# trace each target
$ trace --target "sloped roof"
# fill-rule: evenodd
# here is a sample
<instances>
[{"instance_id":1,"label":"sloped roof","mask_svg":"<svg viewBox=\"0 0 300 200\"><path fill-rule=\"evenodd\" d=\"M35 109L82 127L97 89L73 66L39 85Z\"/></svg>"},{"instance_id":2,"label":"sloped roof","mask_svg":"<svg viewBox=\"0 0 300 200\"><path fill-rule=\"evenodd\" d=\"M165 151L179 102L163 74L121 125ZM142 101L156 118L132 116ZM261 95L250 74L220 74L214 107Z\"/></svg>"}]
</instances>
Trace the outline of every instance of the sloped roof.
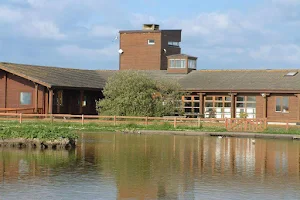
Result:
<instances>
[{"instance_id":1,"label":"sloped roof","mask_svg":"<svg viewBox=\"0 0 300 200\"><path fill-rule=\"evenodd\" d=\"M30 65L19 64L7 63L0 63L0 69L1 69L19 76L38 83L48 87L62 87L81 88L85 88L100 89L104 87L108 77L116 71L112 71L106 70L107 71L88 70L74 69L66 68L50 67Z\"/></svg>"},{"instance_id":2,"label":"sloped roof","mask_svg":"<svg viewBox=\"0 0 300 200\"><path fill-rule=\"evenodd\" d=\"M155 79L164 79L177 80L181 85L184 90L195 91L222 91L226 92L243 91L280 91L284 92L293 91L300 91L300 69L286 69L284 70L203 70L193 71L188 74L180 74L168 73L167 70L140 70L144 73ZM29 65L8 63L0 63L0 69L4 70L37 83L41 84L47 87L60 87L81 88L100 89L104 88L108 78L118 71L116 70L88 70L64 68ZM284 76L290 72L299 72L294 76Z\"/></svg>"},{"instance_id":3,"label":"sloped roof","mask_svg":"<svg viewBox=\"0 0 300 200\"><path fill-rule=\"evenodd\" d=\"M179 81L183 88L187 90L216 91L300 91L300 72L294 76L284 76L290 72L299 72L300 69L287 69L285 70L205 70L193 71L186 76L179 80Z\"/></svg>"}]
</instances>

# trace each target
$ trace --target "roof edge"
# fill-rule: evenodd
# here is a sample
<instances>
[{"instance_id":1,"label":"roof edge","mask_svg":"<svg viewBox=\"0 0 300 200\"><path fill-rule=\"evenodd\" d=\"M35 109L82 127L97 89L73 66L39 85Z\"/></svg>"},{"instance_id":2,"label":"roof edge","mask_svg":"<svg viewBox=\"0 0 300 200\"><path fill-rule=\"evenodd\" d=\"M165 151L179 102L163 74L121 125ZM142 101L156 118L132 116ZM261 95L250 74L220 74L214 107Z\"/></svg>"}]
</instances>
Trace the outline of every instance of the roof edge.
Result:
<instances>
[{"instance_id":1,"label":"roof edge","mask_svg":"<svg viewBox=\"0 0 300 200\"><path fill-rule=\"evenodd\" d=\"M2 69L4 71L8 72L12 74L14 74L18 76L31 81L39 84L49 88L53 87L54 86L49 83L47 83L37 79L31 77L20 73L10 69L9 68L4 66L0 63L0 69Z\"/></svg>"}]
</instances>

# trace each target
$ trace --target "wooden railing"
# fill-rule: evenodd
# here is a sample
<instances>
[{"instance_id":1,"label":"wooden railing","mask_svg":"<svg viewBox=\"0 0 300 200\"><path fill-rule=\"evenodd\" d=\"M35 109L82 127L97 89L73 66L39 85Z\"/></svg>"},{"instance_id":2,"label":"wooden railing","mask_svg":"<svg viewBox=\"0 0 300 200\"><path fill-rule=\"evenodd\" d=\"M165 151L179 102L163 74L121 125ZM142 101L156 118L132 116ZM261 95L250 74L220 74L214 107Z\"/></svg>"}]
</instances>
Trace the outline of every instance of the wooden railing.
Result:
<instances>
[{"instance_id":1,"label":"wooden railing","mask_svg":"<svg viewBox=\"0 0 300 200\"><path fill-rule=\"evenodd\" d=\"M115 125L124 124L130 124L128 123L143 125L147 126L153 124L162 124L166 123L176 128L180 126L204 127L213 127L226 128L227 131L257 132L261 132L269 128L275 128L279 127L288 130L295 128L300 130L300 126L297 126L300 121L294 120L278 120L256 119L226 118L219 119L215 118L188 118L181 116L153 117L117 116L109 116L87 115L54 114L36 114L14 113L2 113L0 108L0 121L7 120L18 120L20 124L25 121L48 122L69 122L80 123L83 125L86 123L107 123Z\"/></svg>"}]
</instances>

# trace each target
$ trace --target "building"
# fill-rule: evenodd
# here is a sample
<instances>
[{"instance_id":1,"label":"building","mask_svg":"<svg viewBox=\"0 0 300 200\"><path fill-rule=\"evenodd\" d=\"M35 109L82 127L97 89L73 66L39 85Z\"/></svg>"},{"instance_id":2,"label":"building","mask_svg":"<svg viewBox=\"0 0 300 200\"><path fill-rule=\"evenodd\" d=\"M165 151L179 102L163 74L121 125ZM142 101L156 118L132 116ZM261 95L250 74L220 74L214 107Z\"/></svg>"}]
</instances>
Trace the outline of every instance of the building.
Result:
<instances>
[{"instance_id":1,"label":"building","mask_svg":"<svg viewBox=\"0 0 300 200\"><path fill-rule=\"evenodd\" d=\"M183 54L180 47L181 37L181 30L160 30L158 25L152 24L145 24L142 30L120 31L120 61L119 70L142 70L153 78L162 79L176 79L189 94L182 98L182 104L186 116L193 117L238 118L242 116L250 118L267 118L271 120L300 120L300 78L299 69L265 70L209 70L197 69L197 57ZM102 91L108 78L118 71L100 70L84 70L37 66L7 63L0 63L0 110L19 109L23 112L58 113L83 114L96 114L95 105L95 100L103 98Z\"/></svg>"}]
</instances>

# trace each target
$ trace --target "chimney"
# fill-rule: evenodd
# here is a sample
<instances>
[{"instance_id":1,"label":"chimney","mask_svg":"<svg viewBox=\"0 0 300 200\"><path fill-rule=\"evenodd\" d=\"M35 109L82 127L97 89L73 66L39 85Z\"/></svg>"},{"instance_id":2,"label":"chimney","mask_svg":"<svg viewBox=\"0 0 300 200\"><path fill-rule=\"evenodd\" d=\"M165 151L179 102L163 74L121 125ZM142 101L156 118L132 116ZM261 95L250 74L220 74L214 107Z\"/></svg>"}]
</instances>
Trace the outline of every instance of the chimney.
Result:
<instances>
[{"instance_id":1,"label":"chimney","mask_svg":"<svg viewBox=\"0 0 300 200\"><path fill-rule=\"evenodd\" d=\"M143 26L143 30L147 30L145 31L152 30L159 30L159 25L155 24L144 24Z\"/></svg>"}]
</instances>

